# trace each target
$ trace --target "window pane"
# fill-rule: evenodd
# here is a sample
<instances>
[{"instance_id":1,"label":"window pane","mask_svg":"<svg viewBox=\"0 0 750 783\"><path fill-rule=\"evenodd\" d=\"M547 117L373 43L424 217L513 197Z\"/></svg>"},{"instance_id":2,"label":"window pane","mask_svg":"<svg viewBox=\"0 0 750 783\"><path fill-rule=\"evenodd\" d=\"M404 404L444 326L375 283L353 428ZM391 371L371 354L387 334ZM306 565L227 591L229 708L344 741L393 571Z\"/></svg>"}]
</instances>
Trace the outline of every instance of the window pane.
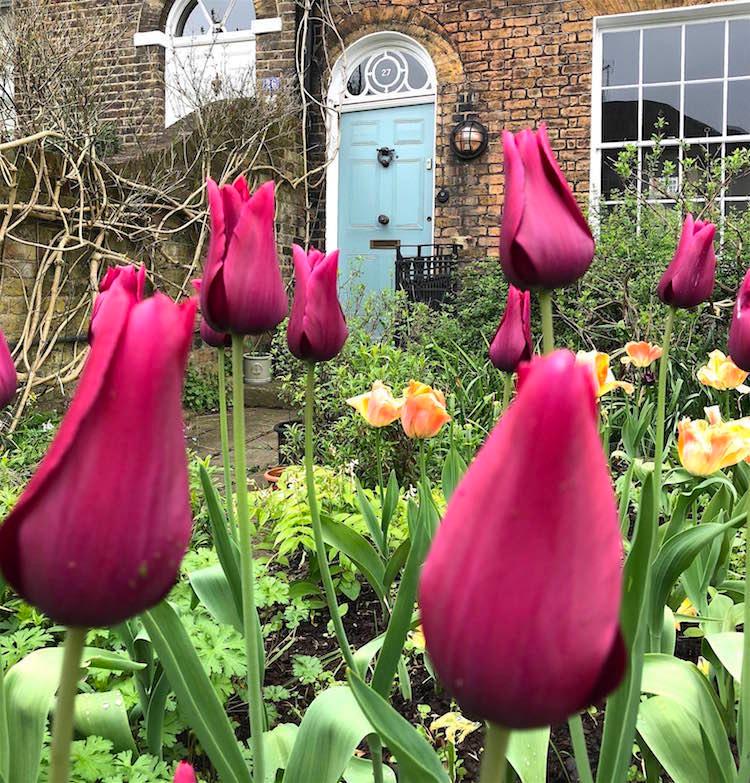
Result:
<instances>
[{"instance_id":1,"label":"window pane","mask_svg":"<svg viewBox=\"0 0 750 783\"><path fill-rule=\"evenodd\" d=\"M704 196L705 187L708 181L721 180L721 144L693 144L685 147L682 161L683 181L693 186L692 196Z\"/></svg>"},{"instance_id":2,"label":"window pane","mask_svg":"<svg viewBox=\"0 0 750 783\"><path fill-rule=\"evenodd\" d=\"M737 76L750 75L750 46L747 44L750 39L750 20L737 20L729 22L729 76Z\"/></svg>"},{"instance_id":3,"label":"window pane","mask_svg":"<svg viewBox=\"0 0 750 783\"><path fill-rule=\"evenodd\" d=\"M690 84L685 85L685 114L684 137L689 138L722 135L723 123L723 83L712 83Z\"/></svg>"},{"instance_id":4,"label":"window pane","mask_svg":"<svg viewBox=\"0 0 750 783\"><path fill-rule=\"evenodd\" d=\"M638 83L639 40L640 36L638 31L604 33L603 37L602 86L630 85Z\"/></svg>"},{"instance_id":5,"label":"window pane","mask_svg":"<svg viewBox=\"0 0 750 783\"><path fill-rule=\"evenodd\" d=\"M176 36L194 36L210 33L211 27L205 13L197 1L187 6L180 20L177 25Z\"/></svg>"},{"instance_id":6,"label":"window pane","mask_svg":"<svg viewBox=\"0 0 750 783\"><path fill-rule=\"evenodd\" d=\"M728 82L728 102L727 135L740 135L750 133L750 80L740 80Z\"/></svg>"},{"instance_id":7,"label":"window pane","mask_svg":"<svg viewBox=\"0 0 750 783\"><path fill-rule=\"evenodd\" d=\"M624 149L608 149L602 151L602 163L601 194L603 199L607 200L618 197L624 189L624 181L615 169L616 163L620 154L624 152Z\"/></svg>"},{"instance_id":8,"label":"window pane","mask_svg":"<svg viewBox=\"0 0 750 783\"><path fill-rule=\"evenodd\" d=\"M604 89L602 93L602 141L619 141L638 140L638 88L633 88Z\"/></svg>"},{"instance_id":9,"label":"window pane","mask_svg":"<svg viewBox=\"0 0 750 783\"><path fill-rule=\"evenodd\" d=\"M661 27L659 28L645 29L643 33L643 79L644 83L680 81L681 65L681 27Z\"/></svg>"},{"instance_id":10,"label":"window pane","mask_svg":"<svg viewBox=\"0 0 750 783\"><path fill-rule=\"evenodd\" d=\"M722 77L724 72L724 22L715 22L707 24L694 24L686 26L686 33L685 78L689 80Z\"/></svg>"},{"instance_id":11,"label":"window pane","mask_svg":"<svg viewBox=\"0 0 750 783\"><path fill-rule=\"evenodd\" d=\"M678 170L679 147L662 147L658 152L651 148L642 150L641 189L646 198L653 199L665 199L673 197L678 193Z\"/></svg>"},{"instance_id":12,"label":"window pane","mask_svg":"<svg viewBox=\"0 0 750 783\"><path fill-rule=\"evenodd\" d=\"M743 201L729 201L725 202L725 212L726 216L731 218L733 216L739 219L743 217L748 210L748 201Z\"/></svg>"},{"instance_id":13,"label":"window pane","mask_svg":"<svg viewBox=\"0 0 750 783\"><path fill-rule=\"evenodd\" d=\"M224 29L229 32L251 29L253 20L255 19L255 14L254 3L249 0L235 0L234 6L227 17L224 25Z\"/></svg>"},{"instance_id":14,"label":"window pane","mask_svg":"<svg viewBox=\"0 0 750 783\"><path fill-rule=\"evenodd\" d=\"M421 90L429 87L429 76L424 66L411 53L402 52L405 61L406 61L408 74L407 78L409 88L416 90Z\"/></svg>"},{"instance_id":15,"label":"window pane","mask_svg":"<svg viewBox=\"0 0 750 783\"><path fill-rule=\"evenodd\" d=\"M227 13L230 4L230 0L203 0L204 5L212 21L216 25L221 25Z\"/></svg>"},{"instance_id":16,"label":"window pane","mask_svg":"<svg viewBox=\"0 0 750 783\"><path fill-rule=\"evenodd\" d=\"M731 176L727 192L728 196L750 196L750 168L743 167L735 171L734 173L730 170L727 171L727 177ZM740 143L736 144L726 144L726 154L727 158L739 150L746 149L750 146L748 143ZM728 162L727 167L731 166Z\"/></svg>"},{"instance_id":17,"label":"window pane","mask_svg":"<svg viewBox=\"0 0 750 783\"><path fill-rule=\"evenodd\" d=\"M680 125L680 90L679 85L673 86L643 87L643 130L642 139L649 140L657 131L657 123L662 116L667 124L659 132L666 137L674 138L679 135Z\"/></svg>"}]
</instances>

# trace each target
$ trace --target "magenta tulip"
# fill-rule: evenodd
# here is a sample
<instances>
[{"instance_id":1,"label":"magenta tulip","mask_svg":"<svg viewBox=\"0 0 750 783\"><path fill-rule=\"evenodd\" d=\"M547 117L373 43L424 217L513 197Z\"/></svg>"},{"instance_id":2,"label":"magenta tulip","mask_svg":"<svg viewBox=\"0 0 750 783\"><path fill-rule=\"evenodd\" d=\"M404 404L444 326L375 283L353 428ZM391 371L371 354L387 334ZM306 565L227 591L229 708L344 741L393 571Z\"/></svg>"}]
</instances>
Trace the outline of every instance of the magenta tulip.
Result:
<instances>
[{"instance_id":1,"label":"magenta tulip","mask_svg":"<svg viewBox=\"0 0 750 783\"><path fill-rule=\"evenodd\" d=\"M5 337L2 331L0 331L0 409L6 407L12 400L15 395L17 388L17 375L15 365L13 360Z\"/></svg>"},{"instance_id":2,"label":"magenta tulip","mask_svg":"<svg viewBox=\"0 0 750 783\"><path fill-rule=\"evenodd\" d=\"M121 265L107 269L99 285L99 292L94 302L90 321L89 336L90 342L93 337L95 330L95 321L99 311L107 299L109 293L116 283L131 299L135 304L144 298L146 277L146 271L144 266L137 268L131 265Z\"/></svg>"},{"instance_id":3,"label":"magenta tulip","mask_svg":"<svg viewBox=\"0 0 750 783\"><path fill-rule=\"evenodd\" d=\"M503 270L508 280L523 291L534 288L553 289L573 284L588 270L594 255L594 242L590 229L552 152L546 130L544 123L536 133L528 129L514 135L506 130L502 135L505 161L505 202L501 228L500 259Z\"/></svg>"},{"instance_id":4,"label":"magenta tulip","mask_svg":"<svg viewBox=\"0 0 750 783\"><path fill-rule=\"evenodd\" d=\"M748 270L738 291L729 332L728 345L728 352L733 362L741 369L746 372L750 372L750 270Z\"/></svg>"},{"instance_id":5,"label":"magenta tulip","mask_svg":"<svg viewBox=\"0 0 750 783\"><path fill-rule=\"evenodd\" d=\"M427 648L442 683L467 713L515 730L557 724L615 689L625 669L625 654L619 626L622 580L622 550L615 496L597 427L596 399L590 371L569 351L559 351L520 366L519 394L491 434L452 497L422 571L419 598Z\"/></svg>"},{"instance_id":6,"label":"magenta tulip","mask_svg":"<svg viewBox=\"0 0 750 783\"><path fill-rule=\"evenodd\" d=\"M245 177L239 177L234 184L220 187L210 178L207 183L211 225L211 233L201 292L201 309L203 316L214 330L242 335L257 335L274 329L288 314L288 302L277 255L275 235L275 187L273 182L266 182L251 197Z\"/></svg>"},{"instance_id":7,"label":"magenta tulip","mask_svg":"<svg viewBox=\"0 0 750 783\"><path fill-rule=\"evenodd\" d=\"M694 219L689 213L684 223L678 247L673 259L664 273L657 287L657 295L661 301L674 307L691 308L710 299L713 292L715 275L716 261L713 244L716 228L714 224Z\"/></svg>"},{"instance_id":8,"label":"magenta tulip","mask_svg":"<svg viewBox=\"0 0 750 783\"><path fill-rule=\"evenodd\" d=\"M191 535L191 512L181 404L182 384L192 337L196 300L177 305L161 293L136 303L121 278L113 282L95 320L96 337L71 405L50 448L21 497L0 528L0 570L19 595L59 623L74 627L113 626L162 600L174 583Z\"/></svg>"},{"instance_id":9,"label":"magenta tulip","mask_svg":"<svg viewBox=\"0 0 750 783\"><path fill-rule=\"evenodd\" d=\"M292 354L301 360L319 362L331 360L340 352L348 336L346 321L338 298L337 279L339 250L326 254L313 249L307 253L296 244L293 248L295 276L295 292L287 335L288 346Z\"/></svg>"},{"instance_id":10,"label":"magenta tulip","mask_svg":"<svg viewBox=\"0 0 750 783\"><path fill-rule=\"evenodd\" d=\"M198 783L193 768L189 763L183 761L179 763L174 776L173 783Z\"/></svg>"},{"instance_id":11,"label":"magenta tulip","mask_svg":"<svg viewBox=\"0 0 750 783\"><path fill-rule=\"evenodd\" d=\"M489 356L493 365L499 370L511 373L515 371L520 363L531 359L533 352L533 344L531 335L530 304L530 293L510 285L508 293L506 308L498 330L495 335L489 348Z\"/></svg>"},{"instance_id":12,"label":"magenta tulip","mask_svg":"<svg viewBox=\"0 0 750 783\"><path fill-rule=\"evenodd\" d=\"M207 345L215 348L230 347L232 343L231 334L214 330L208 323L205 317L201 317L200 328L200 333L202 341ZM194 280L192 283L195 290L200 297L202 280Z\"/></svg>"}]
</instances>

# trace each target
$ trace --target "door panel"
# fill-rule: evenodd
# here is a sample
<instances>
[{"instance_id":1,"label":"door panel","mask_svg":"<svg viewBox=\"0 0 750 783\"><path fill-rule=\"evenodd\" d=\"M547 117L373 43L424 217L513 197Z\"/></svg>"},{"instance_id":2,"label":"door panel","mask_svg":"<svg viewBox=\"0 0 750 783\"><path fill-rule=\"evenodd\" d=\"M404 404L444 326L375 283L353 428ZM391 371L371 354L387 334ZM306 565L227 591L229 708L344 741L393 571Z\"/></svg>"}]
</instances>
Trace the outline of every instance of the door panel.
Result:
<instances>
[{"instance_id":1,"label":"door panel","mask_svg":"<svg viewBox=\"0 0 750 783\"><path fill-rule=\"evenodd\" d=\"M410 106L342 113L340 134L338 242L341 253L339 280L345 309L352 311L356 305L363 285L366 295L395 288L395 243L407 245L431 243L433 234L432 226L434 178L432 161L434 146L434 103ZM386 168L378 160L378 150L383 147L394 150L393 159ZM393 244L385 249L373 248L372 242Z\"/></svg>"}]
</instances>

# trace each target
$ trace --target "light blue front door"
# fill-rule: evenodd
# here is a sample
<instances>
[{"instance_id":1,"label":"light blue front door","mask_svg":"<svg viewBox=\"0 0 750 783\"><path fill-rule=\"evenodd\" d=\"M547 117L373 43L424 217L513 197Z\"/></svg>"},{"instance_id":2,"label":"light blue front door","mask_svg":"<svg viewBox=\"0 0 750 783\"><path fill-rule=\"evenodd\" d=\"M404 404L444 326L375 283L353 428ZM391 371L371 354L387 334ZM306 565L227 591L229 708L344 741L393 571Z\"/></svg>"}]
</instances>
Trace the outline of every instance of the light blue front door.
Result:
<instances>
[{"instance_id":1,"label":"light blue front door","mask_svg":"<svg viewBox=\"0 0 750 783\"><path fill-rule=\"evenodd\" d=\"M338 242L341 253L339 278L345 309L351 310L356 303L355 298L363 283L367 295L394 288L396 245L428 244L432 241L433 192L434 188L434 103L342 113L340 138Z\"/></svg>"}]
</instances>

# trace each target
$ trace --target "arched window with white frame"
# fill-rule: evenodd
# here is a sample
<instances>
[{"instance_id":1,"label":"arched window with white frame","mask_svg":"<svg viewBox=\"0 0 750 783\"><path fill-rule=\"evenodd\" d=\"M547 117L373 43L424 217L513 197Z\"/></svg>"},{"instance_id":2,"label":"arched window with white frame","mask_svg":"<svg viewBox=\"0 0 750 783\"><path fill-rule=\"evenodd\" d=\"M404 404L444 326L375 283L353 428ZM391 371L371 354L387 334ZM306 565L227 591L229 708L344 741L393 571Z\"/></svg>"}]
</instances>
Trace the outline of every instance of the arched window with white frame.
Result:
<instances>
[{"instance_id":1,"label":"arched window with white frame","mask_svg":"<svg viewBox=\"0 0 750 783\"><path fill-rule=\"evenodd\" d=\"M170 10L166 27L168 37L165 56L165 124L169 126L181 118L214 101L252 95L255 90L255 9L253 0L177 0Z\"/></svg>"}]
</instances>

